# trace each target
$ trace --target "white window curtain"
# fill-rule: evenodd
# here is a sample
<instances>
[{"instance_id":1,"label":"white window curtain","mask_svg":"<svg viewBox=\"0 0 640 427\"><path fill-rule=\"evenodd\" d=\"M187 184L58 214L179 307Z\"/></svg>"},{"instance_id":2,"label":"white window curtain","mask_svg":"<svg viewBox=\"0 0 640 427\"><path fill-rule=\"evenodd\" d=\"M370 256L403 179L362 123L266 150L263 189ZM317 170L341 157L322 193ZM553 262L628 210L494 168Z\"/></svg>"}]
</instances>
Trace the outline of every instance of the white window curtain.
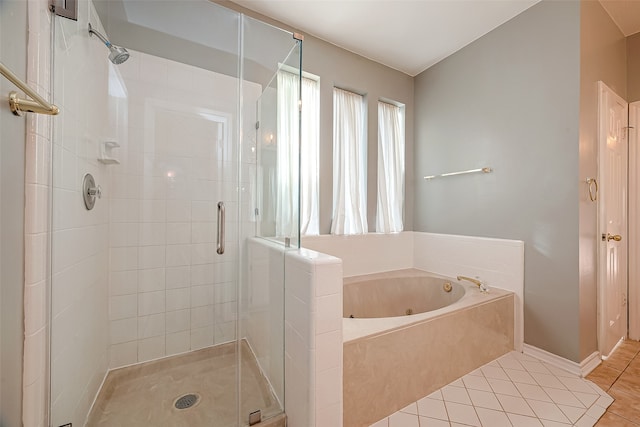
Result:
<instances>
[{"instance_id":1,"label":"white window curtain","mask_svg":"<svg viewBox=\"0 0 640 427\"><path fill-rule=\"evenodd\" d=\"M402 107L383 102L378 102L378 172L376 232L384 233L399 232L403 230L404 186L405 164L404 159L405 147L404 112Z\"/></svg>"},{"instance_id":2,"label":"white window curtain","mask_svg":"<svg viewBox=\"0 0 640 427\"><path fill-rule=\"evenodd\" d=\"M319 233L318 181L319 143L319 81L306 78L302 78L302 113L299 118L299 94L298 75L282 70L278 73L277 108L278 119L277 132L277 181L276 204L276 237L298 237L298 188L300 192L300 234L306 235ZM301 143L298 145L298 133L302 125ZM300 171L300 187L298 187L299 169Z\"/></svg>"},{"instance_id":3,"label":"white window curtain","mask_svg":"<svg viewBox=\"0 0 640 427\"><path fill-rule=\"evenodd\" d=\"M340 89L334 87L333 142L333 214L331 230L331 234L343 235L354 234L365 234L368 230L366 211L366 114L364 97L360 95Z\"/></svg>"}]
</instances>

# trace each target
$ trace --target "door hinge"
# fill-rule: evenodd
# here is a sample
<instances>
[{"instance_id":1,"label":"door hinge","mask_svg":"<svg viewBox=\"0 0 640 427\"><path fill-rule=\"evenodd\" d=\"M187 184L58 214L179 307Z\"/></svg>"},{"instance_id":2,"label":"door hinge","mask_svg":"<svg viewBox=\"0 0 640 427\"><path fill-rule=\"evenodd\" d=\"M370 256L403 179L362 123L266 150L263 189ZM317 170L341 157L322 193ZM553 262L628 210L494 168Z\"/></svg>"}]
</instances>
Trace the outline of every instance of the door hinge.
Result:
<instances>
[{"instance_id":1,"label":"door hinge","mask_svg":"<svg viewBox=\"0 0 640 427\"><path fill-rule=\"evenodd\" d=\"M255 128L256 130L259 129L260 125L260 121L257 121L255 124Z\"/></svg>"}]
</instances>

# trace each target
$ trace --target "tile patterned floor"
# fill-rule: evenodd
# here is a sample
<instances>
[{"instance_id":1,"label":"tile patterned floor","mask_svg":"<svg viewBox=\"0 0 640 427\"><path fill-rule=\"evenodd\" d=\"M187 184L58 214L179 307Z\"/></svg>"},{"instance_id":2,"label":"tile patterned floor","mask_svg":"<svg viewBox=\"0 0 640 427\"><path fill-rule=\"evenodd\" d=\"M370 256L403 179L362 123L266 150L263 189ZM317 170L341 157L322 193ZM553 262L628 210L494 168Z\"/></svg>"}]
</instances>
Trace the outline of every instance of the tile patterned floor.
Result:
<instances>
[{"instance_id":1,"label":"tile patterned floor","mask_svg":"<svg viewBox=\"0 0 640 427\"><path fill-rule=\"evenodd\" d=\"M549 427L586 426L593 427L613 401L598 385L521 353L511 352L399 411L387 418L375 423L370 427L463 427L467 426L484 427Z\"/></svg>"},{"instance_id":2,"label":"tile patterned floor","mask_svg":"<svg viewBox=\"0 0 640 427\"><path fill-rule=\"evenodd\" d=\"M613 403L595 426L600 427L640 427L640 342L628 340L621 344L611 357L606 360L586 377L598 385L615 399Z\"/></svg>"}]
</instances>

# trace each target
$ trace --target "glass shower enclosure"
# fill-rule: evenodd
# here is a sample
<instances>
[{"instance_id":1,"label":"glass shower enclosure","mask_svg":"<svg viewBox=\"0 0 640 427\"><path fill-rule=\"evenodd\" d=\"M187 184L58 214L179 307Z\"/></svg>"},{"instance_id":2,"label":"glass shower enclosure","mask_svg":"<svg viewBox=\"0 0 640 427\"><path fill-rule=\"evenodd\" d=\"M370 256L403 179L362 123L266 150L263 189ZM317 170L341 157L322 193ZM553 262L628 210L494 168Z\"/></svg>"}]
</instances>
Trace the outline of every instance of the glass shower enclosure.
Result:
<instances>
[{"instance_id":1,"label":"glass shower enclosure","mask_svg":"<svg viewBox=\"0 0 640 427\"><path fill-rule=\"evenodd\" d=\"M50 426L245 426L267 420L284 422L284 269L287 249L298 246L298 182L278 185L279 176L298 172L297 161L284 163L272 154L282 151L282 144L299 145L299 128L282 125L299 119L299 99L283 96L277 78L280 69L297 74L300 85L302 45L292 34L206 0L152 2L141 0L79 0L79 20L54 17L53 99L62 111L54 126L52 178L50 325ZM283 199L290 205L285 234L259 225ZM127 50L130 57L120 64L112 63L102 38ZM99 35L89 34L89 23ZM293 108L282 103L296 102Z\"/></svg>"}]
</instances>

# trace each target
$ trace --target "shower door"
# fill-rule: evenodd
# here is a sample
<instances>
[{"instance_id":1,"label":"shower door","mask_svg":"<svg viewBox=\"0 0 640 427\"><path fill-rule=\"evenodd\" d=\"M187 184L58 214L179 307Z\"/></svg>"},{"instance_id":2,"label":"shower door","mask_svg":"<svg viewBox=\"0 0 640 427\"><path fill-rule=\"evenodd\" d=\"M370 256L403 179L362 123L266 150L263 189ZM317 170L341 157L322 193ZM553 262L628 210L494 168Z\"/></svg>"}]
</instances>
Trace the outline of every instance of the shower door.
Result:
<instances>
[{"instance_id":1,"label":"shower door","mask_svg":"<svg viewBox=\"0 0 640 427\"><path fill-rule=\"evenodd\" d=\"M240 364L240 426L259 410L263 420L275 417L284 409L285 317L286 251L298 248L299 233L298 216L298 163L299 127L284 130L281 124L299 120L299 100L301 44L293 35L243 15L243 138L241 178L242 187L241 198L245 197L243 207L245 215L241 239L243 250L242 262L247 264L240 271L241 280L239 314L240 353L242 357L257 361L256 367L267 381L262 384L270 389L271 393L262 392L263 399L254 398L259 388L255 382L256 375L247 364ZM298 71L298 77L290 85L298 88L284 98L278 75L283 68ZM275 207L282 204L289 203L286 217ZM285 163L281 159L285 145L290 155ZM279 233L281 227L287 228L286 234ZM271 41L267 47L264 43L265 39Z\"/></svg>"}]
</instances>

